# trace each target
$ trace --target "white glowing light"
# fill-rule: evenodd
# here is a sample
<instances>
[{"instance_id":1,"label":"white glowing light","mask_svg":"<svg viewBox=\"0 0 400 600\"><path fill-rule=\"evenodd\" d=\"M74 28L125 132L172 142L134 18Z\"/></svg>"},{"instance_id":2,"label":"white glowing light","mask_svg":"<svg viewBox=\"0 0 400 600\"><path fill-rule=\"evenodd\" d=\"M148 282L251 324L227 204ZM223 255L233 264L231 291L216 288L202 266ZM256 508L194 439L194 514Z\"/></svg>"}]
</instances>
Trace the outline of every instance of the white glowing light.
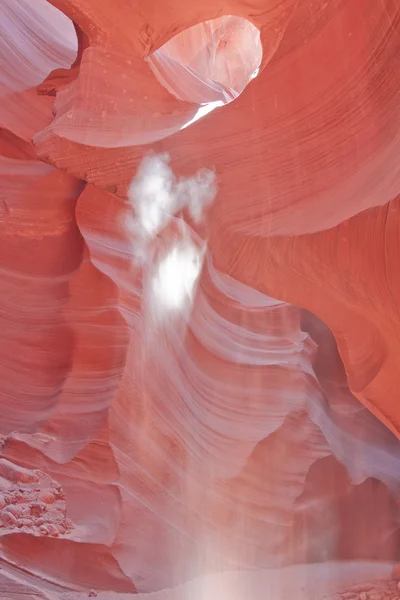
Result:
<instances>
[{"instance_id":1,"label":"white glowing light","mask_svg":"<svg viewBox=\"0 0 400 600\"><path fill-rule=\"evenodd\" d=\"M223 106L225 104L221 101L216 101L208 103L207 103L200 106L193 118L181 127L181 129L185 129L186 128L203 117L211 112L216 108Z\"/></svg>"},{"instance_id":2,"label":"white glowing light","mask_svg":"<svg viewBox=\"0 0 400 600\"><path fill-rule=\"evenodd\" d=\"M135 204L138 220L138 224L141 229L144 236L152 237L158 234L168 221L175 208L176 200L172 189L174 181L173 174L168 165L168 159L167 155L154 155L144 159L139 169L137 178L133 180L128 194Z\"/></svg>"},{"instance_id":3,"label":"white glowing light","mask_svg":"<svg viewBox=\"0 0 400 600\"><path fill-rule=\"evenodd\" d=\"M201 270L202 264L202 253L193 245L188 243L184 245L174 246L162 260L158 266L155 276L152 282L152 286L153 298L160 309L162 307L168 310L177 311L182 309L191 302L195 289L195 285Z\"/></svg>"},{"instance_id":4,"label":"white glowing light","mask_svg":"<svg viewBox=\"0 0 400 600\"><path fill-rule=\"evenodd\" d=\"M259 68L260 67L256 68L250 77L250 80L254 79L258 76L259 72Z\"/></svg>"},{"instance_id":5,"label":"white glowing light","mask_svg":"<svg viewBox=\"0 0 400 600\"><path fill-rule=\"evenodd\" d=\"M195 224L203 221L205 208L214 200L217 190L215 173L209 169L200 169L191 177L176 177L169 165L169 156L165 154L156 155L152 154L143 159L136 176L130 185L128 198L133 211L126 215L124 223L132 244L132 263L142 269L143 280L143 292L142 305L148 317L147 326L167 326L186 321L190 315L192 303L206 250L206 242L197 237L185 221L183 211L186 210ZM178 228L168 242L168 233L163 234L172 220ZM160 245L165 253L160 258Z\"/></svg>"},{"instance_id":6,"label":"white glowing light","mask_svg":"<svg viewBox=\"0 0 400 600\"><path fill-rule=\"evenodd\" d=\"M201 221L203 211L214 199L216 192L216 182L215 173L208 169L201 169L193 176L176 178L169 165L169 156L165 154L147 156L140 165L137 175L133 180L128 191L128 198L135 211L135 219L130 214L126 220L126 226L132 235L147 241L153 238L165 228L172 217L187 207L193 219L197 222Z\"/></svg>"}]
</instances>

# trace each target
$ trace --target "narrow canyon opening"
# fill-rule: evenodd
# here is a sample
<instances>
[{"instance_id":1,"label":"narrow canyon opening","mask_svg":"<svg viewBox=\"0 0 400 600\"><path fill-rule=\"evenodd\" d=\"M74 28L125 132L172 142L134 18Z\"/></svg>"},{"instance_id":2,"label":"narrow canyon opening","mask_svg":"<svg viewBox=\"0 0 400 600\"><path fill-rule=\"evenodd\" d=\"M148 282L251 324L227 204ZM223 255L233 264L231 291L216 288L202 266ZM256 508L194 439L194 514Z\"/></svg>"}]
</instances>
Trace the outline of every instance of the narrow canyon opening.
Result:
<instances>
[{"instance_id":1,"label":"narrow canyon opening","mask_svg":"<svg viewBox=\"0 0 400 600\"><path fill-rule=\"evenodd\" d=\"M147 60L159 82L173 95L180 100L199 104L201 107L190 124L216 108L232 102L240 95L252 79L256 78L262 59L262 47L259 30L248 20L234 16L224 16L219 18L201 23L183 31L172 38L160 48L150 55Z\"/></svg>"}]
</instances>

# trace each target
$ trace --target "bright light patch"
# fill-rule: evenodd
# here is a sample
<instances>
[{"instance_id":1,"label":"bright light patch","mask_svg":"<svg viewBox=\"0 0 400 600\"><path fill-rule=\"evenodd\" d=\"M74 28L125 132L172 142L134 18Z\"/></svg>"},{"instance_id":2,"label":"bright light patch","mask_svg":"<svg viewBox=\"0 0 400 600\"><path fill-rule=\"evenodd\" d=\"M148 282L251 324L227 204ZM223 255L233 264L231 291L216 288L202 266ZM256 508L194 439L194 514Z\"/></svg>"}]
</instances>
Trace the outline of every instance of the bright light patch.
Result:
<instances>
[{"instance_id":1,"label":"bright light patch","mask_svg":"<svg viewBox=\"0 0 400 600\"><path fill-rule=\"evenodd\" d=\"M193 177L175 177L169 165L169 155L165 154L156 155L152 154L144 158L138 170L137 176L133 179L128 192L128 197L135 211L135 218L128 218L125 223L129 231L137 237L148 241L160 233L167 225L173 216L187 208L195 222L201 221L204 208L211 204L216 194L216 188L215 173L208 169L201 169Z\"/></svg>"},{"instance_id":2,"label":"bright light patch","mask_svg":"<svg viewBox=\"0 0 400 600\"><path fill-rule=\"evenodd\" d=\"M221 101L214 101L216 102L211 102L203 105L199 108L194 117L184 125L183 125L181 129L185 129L186 128L203 117L211 112L216 108L223 106L225 104Z\"/></svg>"},{"instance_id":3,"label":"bright light patch","mask_svg":"<svg viewBox=\"0 0 400 600\"><path fill-rule=\"evenodd\" d=\"M238 16L224 15L224 16L197 24L179 33L150 55L147 60L157 79L169 92L181 101L215 107L215 102L219 101L223 105L231 102L241 94L251 79L255 77L262 60L263 53L260 32L254 24ZM197 113L196 120L203 114Z\"/></svg>"},{"instance_id":4,"label":"bright light patch","mask_svg":"<svg viewBox=\"0 0 400 600\"><path fill-rule=\"evenodd\" d=\"M176 199L172 189L174 180L173 174L169 167L167 155L153 155L144 159L140 167L137 178L132 182L129 195L135 197L135 201L139 227L141 228L144 235L151 237L157 235L166 224L176 208Z\"/></svg>"},{"instance_id":5,"label":"bright light patch","mask_svg":"<svg viewBox=\"0 0 400 600\"><path fill-rule=\"evenodd\" d=\"M259 72L259 67L255 69L250 78L251 80L256 78L258 76Z\"/></svg>"},{"instance_id":6,"label":"bright light patch","mask_svg":"<svg viewBox=\"0 0 400 600\"><path fill-rule=\"evenodd\" d=\"M201 270L202 262L202 253L192 244L187 243L184 245L174 246L162 260L158 266L156 273L152 282L152 287L153 297L158 307L162 307L171 311L180 311L190 304L195 290L195 286Z\"/></svg>"},{"instance_id":7,"label":"bright light patch","mask_svg":"<svg viewBox=\"0 0 400 600\"><path fill-rule=\"evenodd\" d=\"M205 217L204 212L214 199L217 192L216 175L212 170L204 168L199 170L191 177L186 176L176 177L169 165L169 156L165 154L151 154L144 158L129 189L128 198L132 209L124 216L124 223L131 242L133 266L142 270L142 304L146 318L146 328L178 326L178 322L186 322L189 317L207 245L205 240L201 240L185 221L185 211L194 223L200 224ZM165 316L176 317L165 320Z\"/></svg>"}]
</instances>

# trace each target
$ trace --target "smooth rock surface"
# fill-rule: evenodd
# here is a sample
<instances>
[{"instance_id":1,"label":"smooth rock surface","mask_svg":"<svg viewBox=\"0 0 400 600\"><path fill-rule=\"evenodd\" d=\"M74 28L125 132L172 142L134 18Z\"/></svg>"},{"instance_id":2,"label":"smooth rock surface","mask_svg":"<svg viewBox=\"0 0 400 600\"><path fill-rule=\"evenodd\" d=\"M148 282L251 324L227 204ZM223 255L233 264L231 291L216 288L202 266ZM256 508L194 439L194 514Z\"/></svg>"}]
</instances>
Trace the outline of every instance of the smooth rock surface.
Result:
<instances>
[{"instance_id":1,"label":"smooth rock surface","mask_svg":"<svg viewBox=\"0 0 400 600\"><path fill-rule=\"evenodd\" d=\"M125 600L132 597L213 599L228 598L333 598L352 584L389 577L392 562L399 559L400 413L397 399L400 345L398 264L399 258L400 131L399 110L400 0L255 0L246 3L234 0L114 2L107 0L4 1L0 7L0 273L0 400L0 597Z\"/></svg>"}]
</instances>

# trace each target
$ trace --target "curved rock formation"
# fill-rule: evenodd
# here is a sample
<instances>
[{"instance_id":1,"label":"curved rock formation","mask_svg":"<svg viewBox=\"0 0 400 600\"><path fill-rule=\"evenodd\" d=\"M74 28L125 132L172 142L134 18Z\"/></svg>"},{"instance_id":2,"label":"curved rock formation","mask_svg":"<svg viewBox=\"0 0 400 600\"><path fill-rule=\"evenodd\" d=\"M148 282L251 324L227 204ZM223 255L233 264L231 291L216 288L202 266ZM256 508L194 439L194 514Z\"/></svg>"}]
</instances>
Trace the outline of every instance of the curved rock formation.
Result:
<instances>
[{"instance_id":1,"label":"curved rock formation","mask_svg":"<svg viewBox=\"0 0 400 600\"><path fill-rule=\"evenodd\" d=\"M400 418L397 403L397 361L399 330L398 256L399 126L397 114L400 1L336 0L326 3L303 0L169 2L111 3L107 0L4 1L0 8L0 120L1 324L0 523L1 597L80 599L89 596L115 600L157 592L153 598L180 598L194 590L201 599L224 593L241 599L246 588L256 596L269 588L283 599L294 590L282 583L292 573L314 579L314 589L306 596L318 598L363 580L372 565L331 563L345 559L394 561L399 558L398 497L400 486ZM389 565L376 566L376 578L389 576Z\"/></svg>"}]
</instances>

